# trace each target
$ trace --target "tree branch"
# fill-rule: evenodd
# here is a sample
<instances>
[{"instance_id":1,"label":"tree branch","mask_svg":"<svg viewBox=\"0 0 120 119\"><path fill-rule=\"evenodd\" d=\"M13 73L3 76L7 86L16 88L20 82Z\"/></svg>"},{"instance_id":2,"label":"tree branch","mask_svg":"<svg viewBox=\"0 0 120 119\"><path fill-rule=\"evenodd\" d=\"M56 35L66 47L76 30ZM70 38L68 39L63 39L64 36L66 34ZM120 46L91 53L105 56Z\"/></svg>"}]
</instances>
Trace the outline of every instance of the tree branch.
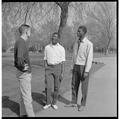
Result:
<instances>
[{"instance_id":1,"label":"tree branch","mask_svg":"<svg viewBox=\"0 0 120 119\"><path fill-rule=\"evenodd\" d=\"M21 9L21 4L19 2L19 7L15 15L14 16L15 19L17 15L20 11Z\"/></svg>"},{"instance_id":2,"label":"tree branch","mask_svg":"<svg viewBox=\"0 0 120 119\"><path fill-rule=\"evenodd\" d=\"M64 8L69 5L70 2L55 2L61 9Z\"/></svg>"},{"instance_id":3,"label":"tree branch","mask_svg":"<svg viewBox=\"0 0 120 119\"><path fill-rule=\"evenodd\" d=\"M31 10L29 13L29 18L32 26L33 23L31 18L31 14L34 6L35 6L35 1L32 5Z\"/></svg>"},{"instance_id":4,"label":"tree branch","mask_svg":"<svg viewBox=\"0 0 120 119\"><path fill-rule=\"evenodd\" d=\"M45 15L40 18L44 19L44 16L45 18L48 14L49 13L50 13L54 6L54 4L45 14Z\"/></svg>"},{"instance_id":5,"label":"tree branch","mask_svg":"<svg viewBox=\"0 0 120 119\"><path fill-rule=\"evenodd\" d=\"M25 15L25 19L24 23L26 24L27 17L29 10L29 3L28 3Z\"/></svg>"}]
</instances>

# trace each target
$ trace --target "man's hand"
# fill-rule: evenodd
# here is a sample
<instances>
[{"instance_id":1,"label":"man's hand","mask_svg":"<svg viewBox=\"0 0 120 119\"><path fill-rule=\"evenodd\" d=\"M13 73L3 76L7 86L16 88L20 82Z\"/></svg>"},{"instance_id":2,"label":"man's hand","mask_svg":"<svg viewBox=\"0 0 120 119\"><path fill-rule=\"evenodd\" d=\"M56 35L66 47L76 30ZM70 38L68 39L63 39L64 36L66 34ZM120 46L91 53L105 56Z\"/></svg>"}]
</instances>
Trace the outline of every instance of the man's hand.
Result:
<instances>
[{"instance_id":1,"label":"man's hand","mask_svg":"<svg viewBox=\"0 0 120 119\"><path fill-rule=\"evenodd\" d=\"M63 78L63 73L61 73L61 77Z\"/></svg>"},{"instance_id":2,"label":"man's hand","mask_svg":"<svg viewBox=\"0 0 120 119\"><path fill-rule=\"evenodd\" d=\"M59 76L60 79L60 83L63 79L63 73L61 73L60 78Z\"/></svg>"},{"instance_id":3,"label":"man's hand","mask_svg":"<svg viewBox=\"0 0 120 119\"><path fill-rule=\"evenodd\" d=\"M61 67L61 76L60 77L62 82L63 78L65 69L64 68L64 62L62 62Z\"/></svg>"},{"instance_id":4,"label":"man's hand","mask_svg":"<svg viewBox=\"0 0 120 119\"><path fill-rule=\"evenodd\" d=\"M88 72L84 72L84 78L88 77L89 73Z\"/></svg>"},{"instance_id":5,"label":"man's hand","mask_svg":"<svg viewBox=\"0 0 120 119\"><path fill-rule=\"evenodd\" d=\"M70 71L70 73L73 73L73 67L75 66L71 66Z\"/></svg>"},{"instance_id":6,"label":"man's hand","mask_svg":"<svg viewBox=\"0 0 120 119\"><path fill-rule=\"evenodd\" d=\"M46 70L47 66L47 60L44 60L44 67Z\"/></svg>"},{"instance_id":7,"label":"man's hand","mask_svg":"<svg viewBox=\"0 0 120 119\"><path fill-rule=\"evenodd\" d=\"M29 67L28 64L25 64L24 67L24 71L27 71Z\"/></svg>"}]
</instances>

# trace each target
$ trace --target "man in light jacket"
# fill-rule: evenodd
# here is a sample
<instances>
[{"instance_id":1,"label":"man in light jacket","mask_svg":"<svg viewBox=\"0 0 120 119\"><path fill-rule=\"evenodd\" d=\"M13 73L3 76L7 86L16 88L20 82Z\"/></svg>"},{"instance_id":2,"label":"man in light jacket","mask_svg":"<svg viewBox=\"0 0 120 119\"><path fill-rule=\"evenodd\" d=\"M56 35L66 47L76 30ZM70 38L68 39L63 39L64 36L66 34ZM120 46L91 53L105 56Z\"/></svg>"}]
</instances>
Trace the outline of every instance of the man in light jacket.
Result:
<instances>
[{"instance_id":1,"label":"man in light jacket","mask_svg":"<svg viewBox=\"0 0 120 119\"><path fill-rule=\"evenodd\" d=\"M77 33L78 39L75 43L73 49L73 69L72 82L71 86L72 84L72 104L73 106L77 106L78 107L78 111L80 111L84 110L84 109L86 105L87 94L88 90L89 74L90 69L91 69L93 57L93 45L91 41L90 42L86 36L85 36L87 32L87 28L84 26L80 26L78 29ZM82 94L81 105L78 105L77 103L78 97L78 93L80 82L81 84L81 90Z\"/></svg>"}]
</instances>

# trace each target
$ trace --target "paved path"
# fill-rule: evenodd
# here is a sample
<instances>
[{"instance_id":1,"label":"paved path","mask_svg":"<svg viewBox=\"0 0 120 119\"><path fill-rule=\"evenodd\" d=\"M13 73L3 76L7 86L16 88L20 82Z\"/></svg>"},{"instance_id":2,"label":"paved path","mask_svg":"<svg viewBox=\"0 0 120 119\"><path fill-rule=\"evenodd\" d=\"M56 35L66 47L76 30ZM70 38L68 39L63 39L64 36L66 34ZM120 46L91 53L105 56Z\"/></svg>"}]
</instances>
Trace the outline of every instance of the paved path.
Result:
<instances>
[{"instance_id":1,"label":"paved path","mask_svg":"<svg viewBox=\"0 0 120 119\"><path fill-rule=\"evenodd\" d=\"M65 106L64 100L66 103L67 101L69 102L71 98L71 92L70 90L65 93L64 94L61 98L62 98L63 102L59 101L58 100L58 104L57 102L59 109L57 110L53 110L52 108L46 109L48 110L43 110L39 112L36 113L36 116L39 117L52 117L56 116L63 117L73 117L77 116L78 117L82 117L87 116L85 117L104 116L116 116L117 108L117 86L116 67L116 58L114 57L103 58L105 57L96 59L95 57L95 61L97 61L105 63L105 66L103 67L95 73L90 78L89 85L89 89L87 101L87 105L86 109L82 112L78 112L76 108L67 107L63 107ZM81 94L79 96L78 102L80 102Z\"/></svg>"},{"instance_id":2,"label":"paved path","mask_svg":"<svg viewBox=\"0 0 120 119\"><path fill-rule=\"evenodd\" d=\"M87 104L87 106L86 110L82 112L78 112L75 108L68 108L63 106L68 103L70 101L71 97L70 85L71 79L71 74L69 71L70 66L71 62L66 62L66 66L65 77L61 84L61 89L60 91L62 95L59 99L58 103L59 109L56 111L51 108L47 110L43 110L42 108L45 102L45 95L42 91L44 88L44 69L41 65L41 67L35 66L33 64L32 69L33 78L32 81L32 87L33 107L37 117L46 116L96 116L115 116L116 114L116 79L116 58L114 57L109 57L103 58L105 57L101 58L95 58L94 61L100 62L105 64L103 67L103 64L101 69L100 67L102 66L98 65L94 64L93 69L94 74L90 77L89 88ZM2 84L2 116L5 117L14 117L18 116L19 110L19 103L18 82L16 79L15 74L16 70L12 65L11 66L9 61L8 60L8 65L3 66L2 77L3 77ZM81 95L79 97L79 101L77 102L80 102Z\"/></svg>"}]
</instances>

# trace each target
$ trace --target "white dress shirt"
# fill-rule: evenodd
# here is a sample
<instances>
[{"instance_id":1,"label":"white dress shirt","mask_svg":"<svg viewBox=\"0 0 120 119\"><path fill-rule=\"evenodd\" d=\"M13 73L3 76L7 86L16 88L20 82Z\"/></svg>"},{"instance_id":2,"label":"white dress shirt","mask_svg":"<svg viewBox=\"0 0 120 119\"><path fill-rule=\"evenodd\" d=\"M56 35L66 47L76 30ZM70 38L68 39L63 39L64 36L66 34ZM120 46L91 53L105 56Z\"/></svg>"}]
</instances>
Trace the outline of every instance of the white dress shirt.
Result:
<instances>
[{"instance_id":1,"label":"white dress shirt","mask_svg":"<svg viewBox=\"0 0 120 119\"><path fill-rule=\"evenodd\" d=\"M55 45L50 44L45 47L44 56L44 60L47 60L47 63L53 65L55 65L63 62L64 60L65 62L65 50L63 46L62 46L58 43Z\"/></svg>"},{"instance_id":2,"label":"white dress shirt","mask_svg":"<svg viewBox=\"0 0 120 119\"><path fill-rule=\"evenodd\" d=\"M81 65L85 65L85 72L89 72L90 68L91 69L93 57L93 43L88 40L86 36L81 43L80 41L80 45L78 51L78 52L77 54L78 43L76 42L74 46L74 47L73 51L74 49L73 57L74 58L73 61L74 59L74 64Z\"/></svg>"}]
</instances>

